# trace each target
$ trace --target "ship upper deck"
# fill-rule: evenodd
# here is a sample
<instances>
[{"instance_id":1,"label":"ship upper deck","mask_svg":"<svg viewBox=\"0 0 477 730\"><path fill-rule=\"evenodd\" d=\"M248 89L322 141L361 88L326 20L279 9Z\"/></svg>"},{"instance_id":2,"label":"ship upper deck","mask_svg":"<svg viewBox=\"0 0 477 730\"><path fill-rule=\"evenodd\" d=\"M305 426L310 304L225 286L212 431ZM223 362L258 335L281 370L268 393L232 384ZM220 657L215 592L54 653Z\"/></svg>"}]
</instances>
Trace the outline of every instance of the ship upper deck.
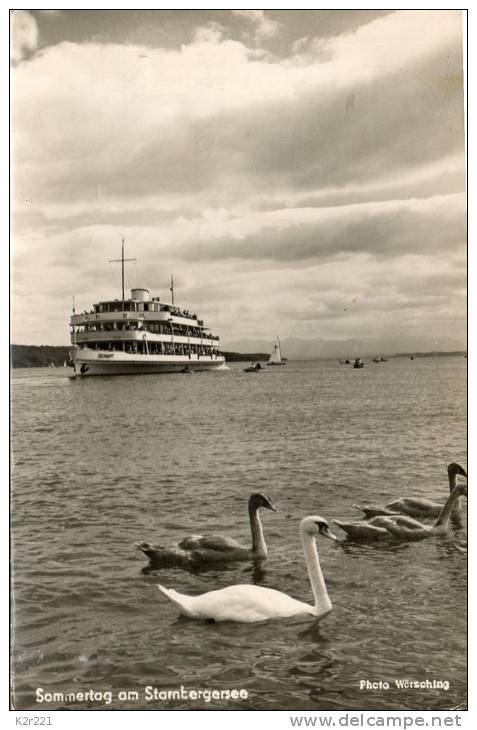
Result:
<instances>
[{"instance_id":1,"label":"ship upper deck","mask_svg":"<svg viewBox=\"0 0 477 730\"><path fill-rule=\"evenodd\" d=\"M73 314L70 321L71 325L80 326L93 322L137 321L171 322L178 325L206 329L203 320L198 319L197 315L174 305L161 302L158 297L151 300L140 300L131 298L123 301L119 299L103 301L93 305L93 310Z\"/></svg>"}]
</instances>

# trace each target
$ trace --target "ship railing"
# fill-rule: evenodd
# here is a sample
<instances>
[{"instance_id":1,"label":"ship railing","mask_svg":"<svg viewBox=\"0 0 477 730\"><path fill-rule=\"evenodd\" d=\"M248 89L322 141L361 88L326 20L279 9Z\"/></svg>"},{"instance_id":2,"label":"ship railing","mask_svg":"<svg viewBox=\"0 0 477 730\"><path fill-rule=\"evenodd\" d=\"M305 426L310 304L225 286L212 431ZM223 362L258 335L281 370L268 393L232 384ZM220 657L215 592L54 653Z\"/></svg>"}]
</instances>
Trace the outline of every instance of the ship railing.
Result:
<instances>
[{"instance_id":1,"label":"ship railing","mask_svg":"<svg viewBox=\"0 0 477 730\"><path fill-rule=\"evenodd\" d=\"M95 342L107 340L117 342L130 342L141 341L146 337L148 342L171 342L173 340L179 343L185 343L197 346L201 345L211 347L216 346L218 339L210 336L203 337L174 333L170 329L160 333L152 332L145 329L138 329L129 331L117 330L101 330L90 332L76 332L70 336L75 337L78 344L83 343Z\"/></svg>"},{"instance_id":2,"label":"ship railing","mask_svg":"<svg viewBox=\"0 0 477 730\"><path fill-rule=\"evenodd\" d=\"M203 357L211 358L215 359L222 356L218 349L211 348L209 349L205 346L189 345L185 343L169 342L158 342L150 343L145 348L145 342L137 341L127 343L115 342L81 343L77 345L77 349L99 353L104 352L109 353L113 352L130 354L149 355L166 355L180 357L186 357L189 359L199 359Z\"/></svg>"},{"instance_id":3,"label":"ship railing","mask_svg":"<svg viewBox=\"0 0 477 730\"><path fill-rule=\"evenodd\" d=\"M164 310L159 311L129 311L87 312L80 314L72 314L70 321L70 325L79 326L96 322L115 322L122 321L131 322L145 321L168 322L171 318L174 323L186 326L193 326L197 328L203 328L203 323L198 321L196 316L185 316L181 313L175 313Z\"/></svg>"}]
</instances>

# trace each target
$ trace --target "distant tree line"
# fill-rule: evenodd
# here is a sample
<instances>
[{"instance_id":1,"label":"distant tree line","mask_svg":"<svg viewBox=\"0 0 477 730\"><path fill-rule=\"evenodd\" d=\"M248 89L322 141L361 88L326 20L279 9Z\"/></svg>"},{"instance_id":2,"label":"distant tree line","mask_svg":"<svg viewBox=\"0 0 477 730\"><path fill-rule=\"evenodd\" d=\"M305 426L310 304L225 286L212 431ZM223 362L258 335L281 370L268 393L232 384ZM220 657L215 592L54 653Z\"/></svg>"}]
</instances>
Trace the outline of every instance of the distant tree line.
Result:
<instances>
[{"instance_id":1,"label":"distant tree line","mask_svg":"<svg viewBox=\"0 0 477 730\"><path fill-rule=\"evenodd\" d=\"M58 367L63 366L64 362L69 362L69 347L53 346L39 346L17 345L10 345L10 363L12 368L45 367L51 366L52 364Z\"/></svg>"},{"instance_id":2,"label":"distant tree line","mask_svg":"<svg viewBox=\"0 0 477 730\"><path fill-rule=\"evenodd\" d=\"M53 365L57 367L63 366L65 360L69 365L69 353L70 347L66 346L44 346L10 345L10 363L12 368L45 367L49 367ZM230 352L224 351L223 354L227 362L266 361L270 358L268 353L246 353ZM389 357L411 357L415 358L424 357L463 356L464 352L458 351L456 352L402 353L388 356Z\"/></svg>"},{"instance_id":3,"label":"distant tree line","mask_svg":"<svg viewBox=\"0 0 477 730\"><path fill-rule=\"evenodd\" d=\"M63 366L65 361L69 364L69 353L70 347L66 346L39 346L17 345L12 344L10 347L10 363L12 368L49 367L53 366L58 367ZM229 362L234 361L263 360L268 360L269 355L261 353L250 353L244 354L232 352L224 352L225 359Z\"/></svg>"}]
</instances>

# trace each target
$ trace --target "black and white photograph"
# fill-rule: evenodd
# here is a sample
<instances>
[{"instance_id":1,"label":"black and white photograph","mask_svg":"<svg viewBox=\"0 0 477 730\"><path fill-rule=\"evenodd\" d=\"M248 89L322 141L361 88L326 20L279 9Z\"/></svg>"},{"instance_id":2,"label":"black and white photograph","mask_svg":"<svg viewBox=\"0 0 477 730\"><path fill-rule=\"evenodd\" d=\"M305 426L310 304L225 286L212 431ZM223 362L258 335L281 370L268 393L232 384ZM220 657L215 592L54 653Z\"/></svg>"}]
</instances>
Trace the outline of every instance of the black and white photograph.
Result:
<instances>
[{"instance_id":1,"label":"black and white photograph","mask_svg":"<svg viewBox=\"0 0 477 730\"><path fill-rule=\"evenodd\" d=\"M455 723L468 708L467 377L466 10L453 9L116 9L10 9L10 711L30 713L65 711L282 711L299 727L307 713L452 712Z\"/></svg>"}]
</instances>

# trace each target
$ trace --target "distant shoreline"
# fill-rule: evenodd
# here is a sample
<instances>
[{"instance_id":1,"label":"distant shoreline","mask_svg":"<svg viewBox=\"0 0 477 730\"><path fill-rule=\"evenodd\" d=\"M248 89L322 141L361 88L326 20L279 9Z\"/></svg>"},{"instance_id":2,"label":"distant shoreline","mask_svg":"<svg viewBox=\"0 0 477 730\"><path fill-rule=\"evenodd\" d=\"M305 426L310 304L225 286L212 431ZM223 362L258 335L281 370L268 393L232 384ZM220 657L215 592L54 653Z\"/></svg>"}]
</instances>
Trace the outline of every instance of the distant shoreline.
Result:
<instances>
[{"instance_id":1,"label":"distant shoreline","mask_svg":"<svg viewBox=\"0 0 477 730\"><path fill-rule=\"evenodd\" d=\"M62 367L65 362L69 364L69 351L72 346L41 346L19 345L12 344L10 347L10 364L12 369L19 368L50 367ZM269 353L249 353L223 352L227 362L242 361L268 361L269 357Z\"/></svg>"},{"instance_id":2,"label":"distant shoreline","mask_svg":"<svg viewBox=\"0 0 477 730\"><path fill-rule=\"evenodd\" d=\"M64 363L68 363L70 346L41 346L19 345L11 344L10 349L10 362L11 368L23 368L46 367L62 367ZM421 353L415 352L389 354L385 358L408 357L406 358L444 357L450 356L466 357L465 351L434 351ZM243 353L223 351L226 362L238 362L265 361L269 360L269 353ZM306 361L320 360L337 361L346 357L351 360L355 357L343 355L339 358L335 356L316 358L307 358ZM360 356L362 360L371 359L377 356L374 354Z\"/></svg>"}]
</instances>

